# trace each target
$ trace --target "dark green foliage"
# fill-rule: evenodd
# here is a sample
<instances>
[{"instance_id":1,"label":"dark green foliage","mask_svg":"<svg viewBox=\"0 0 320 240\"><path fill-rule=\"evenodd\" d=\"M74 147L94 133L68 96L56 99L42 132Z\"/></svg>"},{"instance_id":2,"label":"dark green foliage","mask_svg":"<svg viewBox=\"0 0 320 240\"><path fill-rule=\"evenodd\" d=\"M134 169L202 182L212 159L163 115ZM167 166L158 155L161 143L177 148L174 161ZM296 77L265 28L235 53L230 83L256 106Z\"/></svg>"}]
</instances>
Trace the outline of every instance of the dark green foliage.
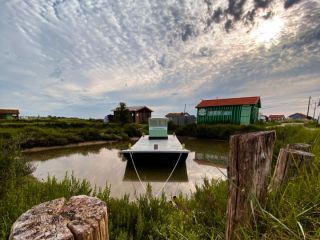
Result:
<instances>
[{"instance_id":1,"label":"dark green foliage","mask_svg":"<svg viewBox=\"0 0 320 240\"><path fill-rule=\"evenodd\" d=\"M127 109L126 104L122 102L120 102L118 107L116 109L114 118L115 122L118 122L122 124L130 123L131 122L130 113L129 109Z\"/></svg>"},{"instance_id":2,"label":"dark green foliage","mask_svg":"<svg viewBox=\"0 0 320 240\"><path fill-rule=\"evenodd\" d=\"M200 138L209 138L225 140L229 139L230 136L236 134L245 133L255 131L259 131L264 130L264 128L258 125L250 125L246 126L242 125L222 124L215 124L209 125L201 124L195 125L197 124L191 124L181 127L180 127L176 130L176 134L180 136L188 136Z\"/></svg>"},{"instance_id":3,"label":"dark green foliage","mask_svg":"<svg viewBox=\"0 0 320 240\"><path fill-rule=\"evenodd\" d=\"M143 129L140 129L139 125L137 124L126 124L124 127L124 131L128 136L129 137L138 137L142 136Z\"/></svg>"},{"instance_id":4,"label":"dark green foliage","mask_svg":"<svg viewBox=\"0 0 320 240\"><path fill-rule=\"evenodd\" d=\"M113 123L109 124L104 124L102 120L96 120L90 119L90 120L62 118L41 118L43 119L23 120L5 120L0 121L0 137L4 139L10 139L14 138L17 139L23 149L27 148L38 147L57 146L88 141L109 140L126 140L130 137L139 137L147 131L144 125L134 124L130 124L122 125Z\"/></svg>"},{"instance_id":5,"label":"dark green foliage","mask_svg":"<svg viewBox=\"0 0 320 240\"><path fill-rule=\"evenodd\" d=\"M171 133L176 132L179 127L179 126L174 123L173 121L169 121L168 124L168 131Z\"/></svg>"}]
</instances>

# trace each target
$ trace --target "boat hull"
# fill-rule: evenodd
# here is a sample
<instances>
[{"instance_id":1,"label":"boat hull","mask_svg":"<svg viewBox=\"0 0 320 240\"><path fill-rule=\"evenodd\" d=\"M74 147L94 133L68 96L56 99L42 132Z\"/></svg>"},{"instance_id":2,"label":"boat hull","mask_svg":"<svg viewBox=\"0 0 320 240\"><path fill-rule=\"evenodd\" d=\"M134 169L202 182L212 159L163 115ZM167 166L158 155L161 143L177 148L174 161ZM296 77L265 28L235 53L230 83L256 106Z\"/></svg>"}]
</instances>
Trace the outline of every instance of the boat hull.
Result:
<instances>
[{"instance_id":1,"label":"boat hull","mask_svg":"<svg viewBox=\"0 0 320 240\"><path fill-rule=\"evenodd\" d=\"M179 158L179 162L185 162L188 156L188 152L124 152L122 153L125 158L130 161L132 160L135 162L153 163L157 163L176 162Z\"/></svg>"}]
</instances>

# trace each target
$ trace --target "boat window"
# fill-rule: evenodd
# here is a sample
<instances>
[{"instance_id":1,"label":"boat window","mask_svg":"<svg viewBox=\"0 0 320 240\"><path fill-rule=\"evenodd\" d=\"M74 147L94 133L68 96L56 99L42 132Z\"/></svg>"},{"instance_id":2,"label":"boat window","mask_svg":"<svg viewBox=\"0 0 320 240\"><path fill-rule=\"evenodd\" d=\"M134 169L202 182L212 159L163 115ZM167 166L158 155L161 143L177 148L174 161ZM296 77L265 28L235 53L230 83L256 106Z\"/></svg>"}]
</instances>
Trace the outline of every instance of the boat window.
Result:
<instances>
[{"instance_id":1,"label":"boat window","mask_svg":"<svg viewBox=\"0 0 320 240\"><path fill-rule=\"evenodd\" d=\"M149 126L153 126L154 127L158 126L167 127L167 119L163 118L165 119L157 118L152 118L154 119L149 119Z\"/></svg>"}]
</instances>

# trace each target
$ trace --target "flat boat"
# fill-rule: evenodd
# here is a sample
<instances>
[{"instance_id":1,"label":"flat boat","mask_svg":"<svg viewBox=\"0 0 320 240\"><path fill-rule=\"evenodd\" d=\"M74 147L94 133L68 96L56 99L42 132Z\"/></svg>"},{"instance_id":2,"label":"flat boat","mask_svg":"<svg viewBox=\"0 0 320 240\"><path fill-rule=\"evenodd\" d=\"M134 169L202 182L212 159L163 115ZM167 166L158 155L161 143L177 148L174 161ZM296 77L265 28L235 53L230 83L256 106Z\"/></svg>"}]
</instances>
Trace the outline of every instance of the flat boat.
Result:
<instances>
[{"instance_id":1,"label":"flat boat","mask_svg":"<svg viewBox=\"0 0 320 240\"><path fill-rule=\"evenodd\" d=\"M189 150L185 149L178 139L175 135L168 135L168 119L164 118L149 118L149 135L145 135L140 138L133 146L125 150L121 151L123 155L127 160L142 161L149 163L160 162L173 161L177 161L181 162L185 161L189 153Z\"/></svg>"}]
</instances>

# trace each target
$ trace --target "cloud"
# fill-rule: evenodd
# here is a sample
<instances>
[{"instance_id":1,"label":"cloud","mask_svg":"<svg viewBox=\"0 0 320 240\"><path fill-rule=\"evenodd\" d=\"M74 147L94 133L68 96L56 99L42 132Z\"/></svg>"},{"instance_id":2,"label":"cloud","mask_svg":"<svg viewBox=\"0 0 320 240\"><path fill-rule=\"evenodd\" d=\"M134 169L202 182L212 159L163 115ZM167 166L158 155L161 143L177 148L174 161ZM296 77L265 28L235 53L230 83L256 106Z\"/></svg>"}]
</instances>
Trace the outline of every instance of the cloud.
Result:
<instances>
[{"instance_id":1,"label":"cloud","mask_svg":"<svg viewBox=\"0 0 320 240\"><path fill-rule=\"evenodd\" d=\"M2 1L0 8L0 35L6 37L0 38L0 107L14 106L20 108L24 115L58 115L90 117L102 117L120 101L124 101L131 105L149 105L158 111L157 115L164 114L168 111L181 111L181 105L188 104L190 111L194 111L192 104L197 104L202 98L229 97L250 94L254 95L261 94L269 105L280 111L282 107L275 102L268 103L268 97L276 98L273 89L282 82L296 86L300 80L308 88L298 87L305 92L299 94L290 88L285 98L291 101L312 94L316 94L312 88L318 80L320 59L319 32L320 27L319 18L320 6L316 0L303 1L285 8L283 1L260 0L178 1L121 0L117 1L88 0L84 1L72 0L54 0L46 1L26 0Z\"/></svg>"}]
</instances>

